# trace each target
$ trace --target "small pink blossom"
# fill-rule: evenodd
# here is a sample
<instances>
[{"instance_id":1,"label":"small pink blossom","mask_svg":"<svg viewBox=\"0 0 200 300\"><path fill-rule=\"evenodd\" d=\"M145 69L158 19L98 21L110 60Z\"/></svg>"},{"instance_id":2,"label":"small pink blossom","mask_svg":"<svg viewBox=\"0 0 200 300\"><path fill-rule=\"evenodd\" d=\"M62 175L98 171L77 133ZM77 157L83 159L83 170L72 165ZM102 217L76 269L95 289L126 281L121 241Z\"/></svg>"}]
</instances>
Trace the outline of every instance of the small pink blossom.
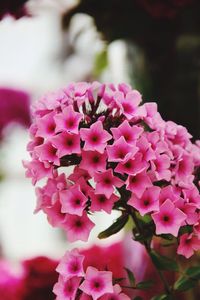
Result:
<instances>
[{"instance_id":1,"label":"small pink blossom","mask_svg":"<svg viewBox=\"0 0 200 300\"><path fill-rule=\"evenodd\" d=\"M160 211L152 214L152 217L156 226L156 234L171 234L177 237L178 233L179 230L184 220L185 221L187 217L180 209L179 209L175 207L174 203L172 203L168 198L160 207Z\"/></svg>"},{"instance_id":2,"label":"small pink blossom","mask_svg":"<svg viewBox=\"0 0 200 300\"><path fill-rule=\"evenodd\" d=\"M59 276L59 280L58 281L54 286L53 291L56 296L56 300L75 300L77 291L81 280L81 278L77 277L72 277L74 278L67 279L61 276Z\"/></svg>"},{"instance_id":3,"label":"small pink blossom","mask_svg":"<svg viewBox=\"0 0 200 300\"><path fill-rule=\"evenodd\" d=\"M121 125L116 128L111 128L112 133L115 140L116 140L123 136L126 142L130 144L135 144L136 141L141 135L143 131L143 128L135 125L134 126L130 126L129 122L126 119Z\"/></svg>"},{"instance_id":4,"label":"small pink blossom","mask_svg":"<svg viewBox=\"0 0 200 300\"><path fill-rule=\"evenodd\" d=\"M73 242L78 240L87 241L89 236L90 232L94 226L94 224L87 216L86 211L85 213L84 211L82 216L74 215L67 214L65 222L62 225L63 228L66 232L69 242Z\"/></svg>"},{"instance_id":5,"label":"small pink blossom","mask_svg":"<svg viewBox=\"0 0 200 300\"><path fill-rule=\"evenodd\" d=\"M80 144L80 138L78 134L72 134L67 132L64 132L60 133L51 139L51 141L53 145L57 150L57 154L59 158L60 158L66 155L74 154L79 154L81 153Z\"/></svg>"},{"instance_id":6,"label":"small pink blossom","mask_svg":"<svg viewBox=\"0 0 200 300\"><path fill-rule=\"evenodd\" d=\"M108 161L117 162L125 162L132 156L134 156L138 149L138 148L133 145L128 144L125 140L123 136L121 136L114 144L107 146L106 151L107 149L108 157Z\"/></svg>"},{"instance_id":7,"label":"small pink blossom","mask_svg":"<svg viewBox=\"0 0 200 300\"><path fill-rule=\"evenodd\" d=\"M81 113L75 112L72 105L69 105L69 106L63 109L62 113L55 115L54 119L56 124L55 132L66 131L73 133L78 134L78 130L79 124L83 116Z\"/></svg>"},{"instance_id":8,"label":"small pink blossom","mask_svg":"<svg viewBox=\"0 0 200 300\"><path fill-rule=\"evenodd\" d=\"M127 189L133 192L137 197L141 197L146 188L153 186L149 176L147 175L146 171L143 171L134 175L129 175L127 181L126 180L126 185Z\"/></svg>"},{"instance_id":9,"label":"small pink blossom","mask_svg":"<svg viewBox=\"0 0 200 300\"><path fill-rule=\"evenodd\" d=\"M99 300L131 300L130 296L129 298L124 292L123 294L121 287L117 284L113 287L114 291L113 293L109 293L102 296Z\"/></svg>"},{"instance_id":10,"label":"small pink blossom","mask_svg":"<svg viewBox=\"0 0 200 300\"><path fill-rule=\"evenodd\" d=\"M142 160L142 156L141 153L136 153L133 158L132 156L124 162L120 162L115 169L115 172L122 174L134 175L138 173L140 173L144 170L148 168L148 164L146 161Z\"/></svg>"},{"instance_id":11,"label":"small pink blossom","mask_svg":"<svg viewBox=\"0 0 200 300\"><path fill-rule=\"evenodd\" d=\"M134 195L129 199L128 204L137 209L143 217L146 213L147 213L155 211L159 211L159 200L160 188L155 186L148 188L144 191L143 195L139 198L138 197Z\"/></svg>"},{"instance_id":12,"label":"small pink blossom","mask_svg":"<svg viewBox=\"0 0 200 300\"><path fill-rule=\"evenodd\" d=\"M73 185L73 186L66 190L61 191L60 194L60 199L62 206L62 210L61 208L62 213L66 213L73 214L80 216L82 216L87 200L88 200L86 196L81 192L80 187L79 185Z\"/></svg>"},{"instance_id":13,"label":"small pink blossom","mask_svg":"<svg viewBox=\"0 0 200 300\"><path fill-rule=\"evenodd\" d=\"M40 160L45 161L51 162L56 165L58 166L60 165L60 161L57 155L57 149L49 142L47 142L39 146L35 147L34 151L38 156Z\"/></svg>"},{"instance_id":14,"label":"small pink blossom","mask_svg":"<svg viewBox=\"0 0 200 300\"><path fill-rule=\"evenodd\" d=\"M107 131L103 129L102 122L100 121L98 121L92 125L91 126L90 128L84 128L80 129L80 135L82 140L85 141L84 149L85 151L89 151L89 150L93 151L95 150L101 152L99 153L103 153L107 143L107 141L111 139L112 137Z\"/></svg>"},{"instance_id":15,"label":"small pink blossom","mask_svg":"<svg viewBox=\"0 0 200 300\"><path fill-rule=\"evenodd\" d=\"M107 293L113 293L112 276L112 272L108 271L98 271L96 268L92 267L88 267L86 271L85 279L84 282L80 285L80 289L85 293L92 296L93 299L95 300Z\"/></svg>"},{"instance_id":16,"label":"small pink blossom","mask_svg":"<svg viewBox=\"0 0 200 300\"><path fill-rule=\"evenodd\" d=\"M156 155L156 159L151 161L152 169L152 173L158 181L159 180L163 180L170 181L171 176L170 165L170 159L166 154Z\"/></svg>"},{"instance_id":17,"label":"small pink blossom","mask_svg":"<svg viewBox=\"0 0 200 300\"><path fill-rule=\"evenodd\" d=\"M110 197L106 197L106 195L102 194L96 194L92 191L90 192L91 202L91 206L90 208L91 212L99 211L103 210L108 213L110 214L112 210L113 206L113 205L119 198L114 194L113 193Z\"/></svg>"},{"instance_id":18,"label":"small pink blossom","mask_svg":"<svg viewBox=\"0 0 200 300\"><path fill-rule=\"evenodd\" d=\"M107 197L109 198L112 194L114 190L114 187L120 187L123 185L123 181L117 177L113 175L113 173L110 168L109 170L105 171L106 172L96 173L95 172L94 177L96 184L96 191L95 193L99 194L103 191L106 196Z\"/></svg>"},{"instance_id":19,"label":"small pink blossom","mask_svg":"<svg viewBox=\"0 0 200 300\"><path fill-rule=\"evenodd\" d=\"M106 170L106 163L107 157L106 152L102 153L101 153L97 151L82 151L82 159L80 164L80 168L87 170L91 175L91 176L95 173L93 172L104 171Z\"/></svg>"},{"instance_id":20,"label":"small pink blossom","mask_svg":"<svg viewBox=\"0 0 200 300\"><path fill-rule=\"evenodd\" d=\"M190 258L194 253L194 251L196 251L200 249L200 242L199 238L195 235L193 233L189 234L186 233L186 234L181 235L180 240L179 247L178 245L177 253L182 255L186 257L186 258Z\"/></svg>"},{"instance_id":21,"label":"small pink blossom","mask_svg":"<svg viewBox=\"0 0 200 300\"><path fill-rule=\"evenodd\" d=\"M66 279L67 279L71 278L75 276L79 277L83 277L85 273L84 274L83 265L84 255L81 255L78 250L79 249L74 249L70 251L67 251L61 260L56 269L56 271L60 274Z\"/></svg>"},{"instance_id":22,"label":"small pink blossom","mask_svg":"<svg viewBox=\"0 0 200 300\"><path fill-rule=\"evenodd\" d=\"M53 136L55 134L55 130L56 126L54 118L55 114L55 112L50 112L42 117L37 119L37 129L36 136L43 137L45 137L44 138Z\"/></svg>"},{"instance_id":23,"label":"small pink blossom","mask_svg":"<svg viewBox=\"0 0 200 300\"><path fill-rule=\"evenodd\" d=\"M33 160L29 162L27 161L23 161L23 167L27 169L26 172L26 176L27 178L31 178L34 185L41 179L45 177L49 177L49 178L53 177L53 169L51 165L47 163L46 164L37 160Z\"/></svg>"}]
</instances>

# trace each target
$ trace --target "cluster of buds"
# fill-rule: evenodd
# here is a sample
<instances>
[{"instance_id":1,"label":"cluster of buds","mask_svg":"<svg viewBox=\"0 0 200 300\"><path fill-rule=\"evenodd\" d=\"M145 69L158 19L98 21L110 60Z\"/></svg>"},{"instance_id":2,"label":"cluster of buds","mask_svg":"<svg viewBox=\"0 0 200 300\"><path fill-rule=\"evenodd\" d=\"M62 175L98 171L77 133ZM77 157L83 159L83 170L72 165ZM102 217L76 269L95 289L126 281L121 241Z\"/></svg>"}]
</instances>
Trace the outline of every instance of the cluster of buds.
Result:
<instances>
[{"instance_id":1,"label":"cluster of buds","mask_svg":"<svg viewBox=\"0 0 200 300\"><path fill-rule=\"evenodd\" d=\"M78 240L87 241L90 233L95 224L90 220L90 215L99 211L104 211L109 214L114 210L120 211L121 215L108 230L100 234L100 237L106 237L122 229L130 217L135 221L134 235L140 240L142 231L148 232L148 239L149 247L153 236L169 237L178 239L177 253L181 254L188 258L200 247L200 197L198 187L198 180L200 161L200 150L199 143L192 143L191 136L183 126L178 125L171 121L164 121L157 110L156 103L142 103L141 94L126 84L101 84L97 82L89 83L71 83L65 88L55 93L47 95L35 104L33 111L33 123L30 129L31 140L27 148L33 160L23 163L26 169L26 176L31 178L34 185L42 179L47 178L46 184L36 188L37 200L36 212L41 210L46 214L50 224L63 229L66 233L68 240L72 242Z\"/></svg>"}]
</instances>

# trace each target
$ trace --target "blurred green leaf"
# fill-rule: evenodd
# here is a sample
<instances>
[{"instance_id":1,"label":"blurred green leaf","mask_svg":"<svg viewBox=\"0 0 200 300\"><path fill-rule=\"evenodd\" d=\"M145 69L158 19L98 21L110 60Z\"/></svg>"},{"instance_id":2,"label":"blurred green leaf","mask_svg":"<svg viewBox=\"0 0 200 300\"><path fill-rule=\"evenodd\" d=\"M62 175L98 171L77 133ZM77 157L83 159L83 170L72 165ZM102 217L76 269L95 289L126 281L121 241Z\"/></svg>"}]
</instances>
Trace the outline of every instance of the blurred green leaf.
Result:
<instances>
[{"instance_id":1,"label":"blurred green leaf","mask_svg":"<svg viewBox=\"0 0 200 300\"><path fill-rule=\"evenodd\" d=\"M129 216L128 214L122 214L110 227L100 233L99 233L98 237L99 239L103 239L108 237L119 232L125 225L127 223Z\"/></svg>"},{"instance_id":2,"label":"blurred green leaf","mask_svg":"<svg viewBox=\"0 0 200 300\"><path fill-rule=\"evenodd\" d=\"M139 282L136 286L137 289L142 289L140 290L144 289L147 289L151 287L153 287L151 286L155 283L151 280L146 280L148 281L143 281Z\"/></svg>"},{"instance_id":3,"label":"blurred green leaf","mask_svg":"<svg viewBox=\"0 0 200 300\"><path fill-rule=\"evenodd\" d=\"M180 291L184 291L188 290L192 288L197 284L198 280L200 280L200 268L199 266L197 267L191 267L186 270L185 274L180 277L175 283L174 285L174 289Z\"/></svg>"},{"instance_id":4,"label":"blurred green leaf","mask_svg":"<svg viewBox=\"0 0 200 300\"><path fill-rule=\"evenodd\" d=\"M108 64L107 49L105 49L101 52L99 52L96 56L94 64L94 75L97 76L101 75L101 74L107 66Z\"/></svg>"},{"instance_id":5,"label":"blurred green leaf","mask_svg":"<svg viewBox=\"0 0 200 300\"><path fill-rule=\"evenodd\" d=\"M152 249L151 254L150 252L151 258L156 267L160 270L171 270L177 272L179 270L177 262L174 260L165 256L163 256L159 254L153 250Z\"/></svg>"},{"instance_id":6,"label":"blurred green leaf","mask_svg":"<svg viewBox=\"0 0 200 300\"><path fill-rule=\"evenodd\" d=\"M127 268L123 268L126 270L130 284L131 287L134 287L135 285L135 278L133 272Z\"/></svg>"}]
</instances>

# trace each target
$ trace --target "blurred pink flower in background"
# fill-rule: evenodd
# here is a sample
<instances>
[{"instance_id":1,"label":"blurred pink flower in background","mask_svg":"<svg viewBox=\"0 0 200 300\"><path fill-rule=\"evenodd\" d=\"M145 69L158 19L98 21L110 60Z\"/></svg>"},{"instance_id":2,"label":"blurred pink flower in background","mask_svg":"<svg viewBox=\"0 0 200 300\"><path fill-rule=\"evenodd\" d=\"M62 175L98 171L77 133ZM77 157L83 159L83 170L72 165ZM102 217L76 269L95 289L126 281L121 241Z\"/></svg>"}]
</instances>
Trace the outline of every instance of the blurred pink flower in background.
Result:
<instances>
[{"instance_id":1,"label":"blurred pink flower in background","mask_svg":"<svg viewBox=\"0 0 200 300\"><path fill-rule=\"evenodd\" d=\"M24 91L20 90L3 87L1 87L0 90L0 139L4 138L3 137L3 131L6 127L12 123L18 123L23 126L25 127L29 127L30 125L31 118L30 117L30 95Z\"/></svg>"},{"instance_id":2,"label":"blurred pink flower in background","mask_svg":"<svg viewBox=\"0 0 200 300\"><path fill-rule=\"evenodd\" d=\"M25 3L29 0L1 0L0 3L0 21L4 16L9 15L10 15L17 19L18 19L26 15L27 15L27 11L25 7Z\"/></svg>"}]
</instances>

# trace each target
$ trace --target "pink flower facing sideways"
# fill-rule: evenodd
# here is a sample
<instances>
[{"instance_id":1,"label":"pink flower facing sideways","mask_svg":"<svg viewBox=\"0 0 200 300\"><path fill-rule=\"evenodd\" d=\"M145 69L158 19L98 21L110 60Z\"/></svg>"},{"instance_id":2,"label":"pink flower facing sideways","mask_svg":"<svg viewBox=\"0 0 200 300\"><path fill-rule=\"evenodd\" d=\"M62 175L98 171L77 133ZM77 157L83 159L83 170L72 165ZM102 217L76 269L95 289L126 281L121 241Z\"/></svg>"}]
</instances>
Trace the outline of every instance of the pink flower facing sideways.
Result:
<instances>
[{"instance_id":1,"label":"pink flower facing sideways","mask_svg":"<svg viewBox=\"0 0 200 300\"><path fill-rule=\"evenodd\" d=\"M157 109L156 103L147 103L143 104L141 94L126 84L108 84L79 82L81 83L72 83L57 92L46 95L35 104L33 110L33 123L30 128L30 141L27 147L31 157L30 162L24 162L27 177L32 179L32 183L36 185L38 181L46 179L46 184L37 188L37 203L36 212L41 210L45 213L50 224L63 229L69 241L81 240L86 241L94 225L90 218L91 214L101 211L110 214L113 209L128 213L133 210L143 216L148 215L155 228L153 235L170 234L178 238L179 252L184 255L188 255L185 251L181 251L182 239L181 230L182 226L189 226L192 235L199 241L200 237L199 229L200 217L199 211L200 205L200 198L197 179L200 165L200 149L198 142L194 145L190 140L191 136L184 127L173 122L163 120ZM195 250L200 246L194 246Z\"/></svg>"},{"instance_id":2,"label":"pink flower facing sideways","mask_svg":"<svg viewBox=\"0 0 200 300\"><path fill-rule=\"evenodd\" d=\"M74 300L78 299L87 300L97 299L104 300L109 300L113 299L118 300L130 300L129 296L125 294L119 284L113 284L117 278L114 278L113 272L109 270L99 270L92 266L86 265L84 268L84 261L86 257L89 259L90 252L86 252L83 256L78 249L74 249L70 251L67 251L61 260L56 269L59 274L58 282L55 285L53 290L58 300ZM103 262L100 261L102 264L101 268L103 268ZM104 251L102 247L102 251Z\"/></svg>"}]
</instances>

